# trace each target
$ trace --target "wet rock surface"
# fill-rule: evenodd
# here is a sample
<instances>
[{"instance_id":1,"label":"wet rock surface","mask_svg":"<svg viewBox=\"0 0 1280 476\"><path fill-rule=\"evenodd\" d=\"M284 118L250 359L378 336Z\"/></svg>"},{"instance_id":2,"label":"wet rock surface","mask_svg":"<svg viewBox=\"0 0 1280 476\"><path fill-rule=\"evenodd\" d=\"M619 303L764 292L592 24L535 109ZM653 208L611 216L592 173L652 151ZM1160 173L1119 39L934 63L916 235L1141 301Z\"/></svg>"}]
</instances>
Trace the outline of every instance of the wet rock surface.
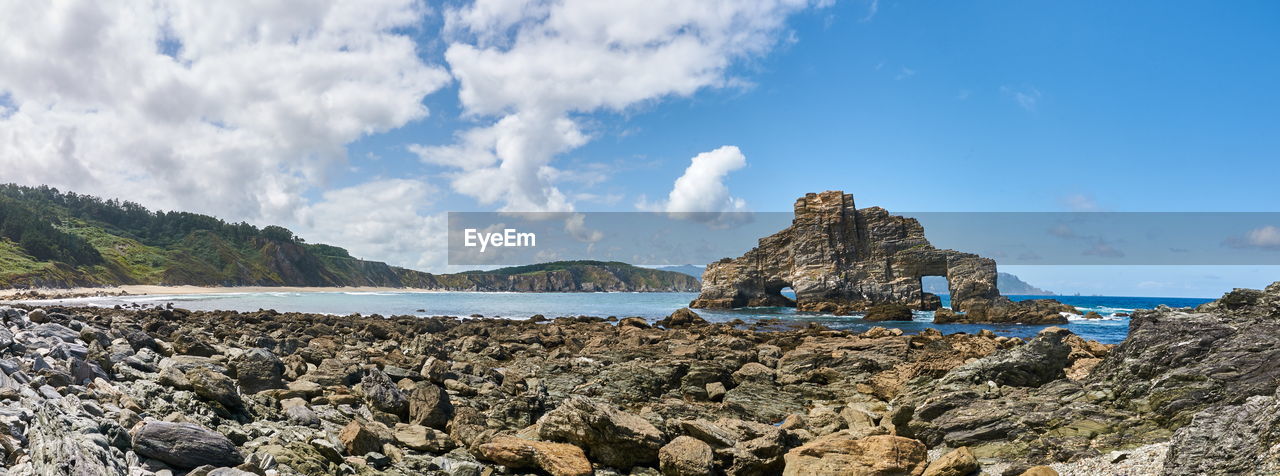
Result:
<instances>
[{"instance_id":1,"label":"wet rock surface","mask_svg":"<svg viewBox=\"0 0 1280 476\"><path fill-rule=\"evenodd\" d=\"M273 312L190 312L180 309L0 308L0 446L8 474L255 474L259 475L366 474L655 474L684 475L861 474L962 475L995 467L1014 475L1038 465L1088 464L1092 475L1116 467L1128 474L1272 474L1280 467L1280 396L1275 385L1280 378L1280 282L1263 291L1237 291L1200 308L1135 311L1131 337L1117 347L1086 341L1062 329L1049 328L1027 341L983 333L944 335L932 329L911 335L879 327L860 334L809 325L762 333L703 321L692 311L682 310L663 324L578 316L526 321L483 319L311 315ZM1139 446L1148 465L1128 468L1124 452Z\"/></svg>"}]
</instances>

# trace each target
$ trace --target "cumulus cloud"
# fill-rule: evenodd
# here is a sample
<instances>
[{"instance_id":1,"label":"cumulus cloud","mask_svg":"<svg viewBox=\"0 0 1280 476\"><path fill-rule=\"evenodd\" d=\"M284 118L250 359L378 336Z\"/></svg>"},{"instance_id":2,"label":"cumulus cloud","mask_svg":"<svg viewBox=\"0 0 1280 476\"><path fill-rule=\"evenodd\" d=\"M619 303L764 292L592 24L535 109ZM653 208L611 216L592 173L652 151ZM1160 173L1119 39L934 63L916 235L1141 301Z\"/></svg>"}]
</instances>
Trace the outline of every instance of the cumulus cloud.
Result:
<instances>
[{"instance_id":1,"label":"cumulus cloud","mask_svg":"<svg viewBox=\"0 0 1280 476\"><path fill-rule=\"evenodd\" d=\"M1249 248L1273 251L1280 250L1280 228L1272 225L1268 225L1253 229L1240 236L1235 236L1229 237L1224 241L1224 245L1236 248Z\"/></svg>"},{"instance_id":2,"label":"cumulus cloud","mask_svg":"<svg viewBox=\"0 0 1280 476\"><path fill-rule=\"evenodd\" d=\"M459 98L466 114L486 124L458 134L453 144L410 147L424 162L456 168L450 180L453 189L487 204L500 204L503 211L572 211L574 203L556 186L557 171L551 164L555 157L585 144L591 138L573 115L598 111L622 111L635 105L674 96L689 96L702 89L730 87L741 83L728 72L735 60L763 54L776 45L788 15L809 5L809 0L768 0L752 2L692 2L681 0L626 0L603 2L591 0L482 0L446 11L446 32L453 37L444 57L459 85Z\"/></svg>"},{"instance_id":3,"label":"cumulus cloud","mask_svg":"<svg viewBox=\"0 0 1280 476\"><path fill-rule=\"evenodd\" d=\"M701 153L691 159L690 165L680 177L675 180L673 187L665 200L657 203L649 203L642 197L636 207L644 210L665 212L677 217L706 222L726 223L738 221L732 213L748 211L744 199L731 196L730 191L724 181L728 174L746 166L746 159L738 147L726 145L711 151Z\"/></svg>"},{"instance_id":4,"label":"cumulus cloud","mask_svg":"<svg viewBox=\"0 0 1280 476\"><path fill-rule=\"evenodd\" d=\"M414 0L218 1L159 0L154 2L31 2L0 0L0 27L6 38L0 45L0 92L10 104L0 116L0 165L9 180L133 200L155 207L206 212L233 219L292 222L296 211L309 203L304 194L324 181L326 173L346 160L345 145L363 136L399 127L428 113L420 100L449 81L446 71L423 63L412 38L403 31L419 23L425 9Z\"/></svg>"},{"instance_id":5,"label":"cumulus cloud","mask_svg":"<svg viewBox=\"0 0 1280 476\"><path fill-rule=\"evenodd\" d=\"M746 205L744 200L730 196L728 188L724 183L724 179L730 172L746 167L746 158L737 146L723 146L714 150L702 153L692 158L691 163L682 176L676 180L663 209L668 212L745 211Z\"/></svg>"},{"instance_id":6,"label":"cumulus cloud","mask_svg":"<svg viewBox=\"0 0 1280 476\"><path fill-rule=\"evenodd\" d=\"M434 214L424 213L423 208L432 204L436 189L423 181L410 179L388 179L372 181L355 186L325 191L319 201L300 210L301 219L298 233L313 242L341 243L356 257L374 257L407 266L422 268L437 267L445 261L445 250L447 246L446 217L441 213Z\"/></svg>"}]
</instances>

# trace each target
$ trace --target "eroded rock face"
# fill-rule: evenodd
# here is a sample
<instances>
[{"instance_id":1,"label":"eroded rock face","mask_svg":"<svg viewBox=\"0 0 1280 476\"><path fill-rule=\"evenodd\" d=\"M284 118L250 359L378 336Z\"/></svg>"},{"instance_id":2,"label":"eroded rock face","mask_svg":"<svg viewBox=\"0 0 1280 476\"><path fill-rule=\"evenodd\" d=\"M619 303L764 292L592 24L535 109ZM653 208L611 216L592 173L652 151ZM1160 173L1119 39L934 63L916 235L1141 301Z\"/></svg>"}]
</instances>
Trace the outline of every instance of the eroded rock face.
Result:
<instances>
[{"instance_id":1,"label":"eroded rock face","mask_svg":"<svg viewBox=\"0 0 1280 476\"><path fill-rule=\"evenodd\" d=\"M721 260L708 266L703 278L701 294L690 306L697 308L733 308L751 306L795 306L802 310L846 314L862 311L875 304L892 303L930 311L939 307L939 297L922 291L921 276L947 276L953 308L961 312L982 304L986 311L1021 312L1022 306L999 295L995 261L975 254L934 248L925 237L923 228L917 220L893 215L879 207L856 209L852 195L837 191L808 194L795 202L795 217L790 227L760 240L759 245L738 258ZM797 293L794 302L779 292L789 286Z\"/></svg>"},{"instance_id":2,"label":"eroded rock face","mask_svg":"<svg viewBox=\"0 0 1280 476\"><path fill-rule=\"evenodd\" d=\"M901 434L919 439L928 445L969 446L979 458L1015 456L1029 462L1068 461L1100 455L1115 449L1166 441L1173 436L1164 474L1263 474L1280 464L1280 422L1274 417L1280 406L1275 403L1280 368L1280 282L1263 291L1237 290L1198 308L1141 310L1134 313L1129 338L1114 348L1087 343L1052 327L1027 344L993 354L960 367L933 381L919 382L895 400L893 420ZM1071 375L1082 367L1087 375Z\"/></svg>"},{"instance_id":3,"label":"eroded rock face","mask_svg":"<svg viewBox=\"0 0 1280 476\"><path fill-rule=\"evenodd\" d=\"M643 418L614 409L610 405L579 396L571 396L559 407L543 416L538 422L540 437L547 440L568 442L587 448L591 458L607 466L622 469L628 469L634 466L657 462L659 450L665 442L662 433Z\"/></svg>"}]
</instances>

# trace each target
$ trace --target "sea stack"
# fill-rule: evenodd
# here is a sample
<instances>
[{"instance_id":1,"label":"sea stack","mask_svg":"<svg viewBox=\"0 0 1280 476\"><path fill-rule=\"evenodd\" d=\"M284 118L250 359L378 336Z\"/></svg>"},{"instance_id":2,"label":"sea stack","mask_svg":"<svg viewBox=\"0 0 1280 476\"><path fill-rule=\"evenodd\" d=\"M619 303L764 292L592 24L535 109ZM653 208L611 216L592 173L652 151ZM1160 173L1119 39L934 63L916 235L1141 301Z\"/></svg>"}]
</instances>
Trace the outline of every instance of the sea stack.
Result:
<instances>
[{"instance_id":1,"label":"sea stack","mask_svg":"<svg viewBox=\"0 0 1280 476\"><path fill-rule=\"evenodd\" d=\"M979 310L982 321L1003 322L1011 316L1028 323L1065 323L1060 312L1075 312L1069 305L1046 306L1042 302L1031 312L999 294L995 261L975 254L935 248L926 238L923 227L916 219L892 215L881 207L856 208L853 195L838 191L806 194L795 202L792 226L759 240L759 245L738 258L726 258L707 266L700 294L690 305L695 308L733 308L753 306L796 306L799 310L843 314L860 312L875 304L900 304L923 311L941 308L938 296L923 291L922 276L945 276L948 281L953 311ZM789 286L796 294L795 302L780 293Z\"/></svg>"}]
</instances>

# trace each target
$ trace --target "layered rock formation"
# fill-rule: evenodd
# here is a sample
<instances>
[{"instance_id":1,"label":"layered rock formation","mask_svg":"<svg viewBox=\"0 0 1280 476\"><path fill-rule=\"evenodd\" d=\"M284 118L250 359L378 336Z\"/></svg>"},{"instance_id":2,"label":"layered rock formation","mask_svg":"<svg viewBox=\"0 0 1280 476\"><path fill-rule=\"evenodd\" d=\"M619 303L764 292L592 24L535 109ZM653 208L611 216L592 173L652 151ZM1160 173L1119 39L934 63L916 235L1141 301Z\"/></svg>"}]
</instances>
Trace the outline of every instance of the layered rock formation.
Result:
<instances>
[{"instance_id":1,"label":"layered rock formation","mask_svg":"<svg viewBox=\"0 0 1280 476\"><path fill-rule=\"evenodd\" d=\"M852 195L834 190L821 193L810 193L796 201L792 226L759 241L759 245L737 259L726 258L706 267L700 296L690 304L696 308L731 308L755 306L795 306L800 310L846 314L861 311L877 303L896 303L927 311L940 308L940 298L922 290L922 276L946 276L954 311L980 310L983 322L1057 323L1066 321L1057 311L1034 312L999 295L995 261L974 254L934 248L926 239L923 228L916 219L895 216L878 207L856 209ZM797 294L794 302L780 293L789 286Z\"/></svg>"},{"instance_id":2,"label":"layered rock formation","mask_svg":"<svg viewBox=\"0 0 1280 476\"><path fill-rule=\"evenodd\" d=\"M757 332L743 326L709 323L685 309L658 324L638 318L561 317L550 321L321 315L273 312L188 312L180 309L0 308L0 458L10 474L336 474L736 474L971 474L976 466L993 474L1051 474L1048 464L1064 474L1274 474L1279 468L1280 282L1263 291L1239 290L1197 309L1136 311L1132 336L1119 346L1106 346L1051 327L1028 342L991 333L944 335L933 329L910 335L880 327L858 334L815 326Z\"/></svg>"},{"instance_id":3,"label":"layered rock formation","mask_svg":"<svg viewBox=\"0 0 1280 476\"><path fill-rule=\"evenodd\" d=\"M1280 371L1280 282L1261 290L1237 290L1196 309L1161 308L1134 312L1129 338L1099 359L1082 358L1089 345L1055 328L1009 354L995 354L950 371L945 377L918 385L894 401L899 432L918 438L929 445L970 446L981 457L1017 457L1043 461L1063 461L1102 455L1107 451L1168 442L1169 450L1162 474L1275 474L1280 468L1280 421L1276 417ZM1093 367L1086 374L1072 371L1079 366Z\"/></svg>"}]
</instances>

